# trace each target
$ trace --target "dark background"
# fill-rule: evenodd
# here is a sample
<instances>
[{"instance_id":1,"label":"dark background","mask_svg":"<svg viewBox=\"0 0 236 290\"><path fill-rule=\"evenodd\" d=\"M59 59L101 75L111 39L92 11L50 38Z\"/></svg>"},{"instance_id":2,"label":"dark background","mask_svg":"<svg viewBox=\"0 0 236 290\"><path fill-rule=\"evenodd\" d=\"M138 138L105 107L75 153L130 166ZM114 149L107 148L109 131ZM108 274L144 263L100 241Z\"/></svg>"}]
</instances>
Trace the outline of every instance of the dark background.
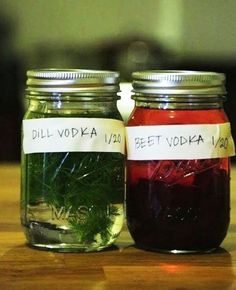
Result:
<instances>
[{"instance_id":1,"label":"dark background","mask_svg":"<svg viewBox=\"0 0 236 290\"><path fill-rule=\"evenodd\" d=\"M19 1L0 0L0 106L1 110L0 119L1 140L0 145L0 162L20 161L20 136L21 120L26 108L24 96L27 69L47 67L102 69L118 70L121 74L123 82L130 82L132 71L148 69L175 69L213 71L226 73L227 81L226 85L228 93L225 108L231 122L234 140L236 140L236 116L235 112L236 104L236 22L235 18L236 6L236 0L206 0L202 1L188 0L128 0L94 0L50 0L23 0Z\"/></svg>"}]
</instances>

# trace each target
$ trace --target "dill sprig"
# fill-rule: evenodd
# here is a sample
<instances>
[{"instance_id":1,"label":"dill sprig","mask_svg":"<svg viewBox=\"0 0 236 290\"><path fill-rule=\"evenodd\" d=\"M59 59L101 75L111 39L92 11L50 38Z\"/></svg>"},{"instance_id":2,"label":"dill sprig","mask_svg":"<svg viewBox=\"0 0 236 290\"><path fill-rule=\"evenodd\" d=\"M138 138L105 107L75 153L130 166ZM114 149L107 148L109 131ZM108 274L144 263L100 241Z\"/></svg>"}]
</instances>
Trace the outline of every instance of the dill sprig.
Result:
<instances>
[{"instance_id":1,"label":"dill sprig","mask_svg":"<svg viewBox=\"0 0 236 290\"><path fill-rule=\"evenodd\" d=\"M40 153L30 154L26 156L28 165L28 195L30 204L36 204L43 201L53 208L59 211L62 207L65 212L69 211L68 222L70 227L76 234L79 242L86 244L93 243L99 237L104 245L108 241L111 234L111 229L115 218L119 213L114 204L119 204L123 203L124 155L117 153L81 152L67 152L65 153Z\"/></svg>"},{"instance_id":2,"label":"dill sprig","mask_svg":"<svg viewBox=\"0 0 236 290\"><path fill-rule=\"evenodd\" d=\"M65 212L70 212L67 221L71 229L77 237L78 243L87 244L93 243L96 239L98 235L105 246L111 235L111 229L115 219L119 213L116 204L122 204L124 199L124 166L125 160L124 155L119 153L99 152L66 152L64 153L38 153L23 155L23 166L24 170L23 183L23 189L25 192L23 198L24 204L37 205L43 202L59 212L63 208ZM47 103L42 103L37 111L28 111L25 117L26 119L37 118L70 117L85 117L113 119L121 120L121 117L116 108L109 110L84 110L80 111L72 110L70 114L65 114L63 110L55 111L57 110L48 111Z\"/></svg>"}]
</instances>

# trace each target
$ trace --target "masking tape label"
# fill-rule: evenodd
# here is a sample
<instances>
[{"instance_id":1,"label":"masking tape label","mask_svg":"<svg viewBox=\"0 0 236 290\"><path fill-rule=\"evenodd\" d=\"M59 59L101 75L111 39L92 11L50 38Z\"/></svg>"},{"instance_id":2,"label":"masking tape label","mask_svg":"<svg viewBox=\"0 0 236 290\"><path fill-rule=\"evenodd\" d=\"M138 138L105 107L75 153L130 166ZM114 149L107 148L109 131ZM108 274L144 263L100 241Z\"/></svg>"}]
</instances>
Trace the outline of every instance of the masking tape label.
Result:
<instances>
[{"instance_id":1,"label":"masking tape label","mask_svg":"<svg viewBox=\"0 0 236 290\"><path fill-rule=\"evenodd\" d=\"M118 152L124 154L125 146L124 125L122 121L112 119L92 118L44 118L23 120L23 150L25 154L51 152Z\"/></svg>"},{"instance_id":2,"label":"masking tape label","mask_svg":"<svg viewBox=\"0 0 236 290\"><path fill-rule=\"evenodd\" d=\"M231 133L230 124L228 121L227 123L217 124L172 125L137 126L126 127L126 134L127 154L129 160L161 160L198 159L217 158L231 156L235 155L235 151L234 142Z\"/></svg>"}]
</instances>

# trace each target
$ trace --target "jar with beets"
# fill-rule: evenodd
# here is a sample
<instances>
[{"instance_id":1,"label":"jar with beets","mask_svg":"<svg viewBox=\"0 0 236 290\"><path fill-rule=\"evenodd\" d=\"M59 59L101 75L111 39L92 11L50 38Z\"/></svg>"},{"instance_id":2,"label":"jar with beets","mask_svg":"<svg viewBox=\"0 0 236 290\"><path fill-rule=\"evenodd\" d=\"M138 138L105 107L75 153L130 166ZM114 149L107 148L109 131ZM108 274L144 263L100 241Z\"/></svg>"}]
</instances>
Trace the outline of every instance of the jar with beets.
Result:
<instances>
[{"instance_id":1,"label":"jar with beets","mask_svg":"<svg viewBox=\"0 0 236 290\"><path fill-rule=\"evenodd\" d=\"M226 93L225 88L225 75L213 72L181 71L144 71L133 73L133 87L135 107L126 126L127 152L127 194L126 198L127 220L128 227L137 247L149 250L173 253L185 253L210 252L219 247L226 235L230 220L230 156L234 155L234 144L231 134L230 124L223 108Z\"/></svg>"}]
</instances>

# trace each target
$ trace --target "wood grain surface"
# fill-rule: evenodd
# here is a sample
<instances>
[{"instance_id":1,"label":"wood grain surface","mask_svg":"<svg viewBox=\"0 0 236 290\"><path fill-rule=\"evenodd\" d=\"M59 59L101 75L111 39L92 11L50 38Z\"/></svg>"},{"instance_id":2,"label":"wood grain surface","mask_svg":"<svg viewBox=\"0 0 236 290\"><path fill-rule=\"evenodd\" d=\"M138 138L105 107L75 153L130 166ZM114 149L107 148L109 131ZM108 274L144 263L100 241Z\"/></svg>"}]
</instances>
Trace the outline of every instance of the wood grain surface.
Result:
<instances>
[{"instance_id":1,"label":"wood grain surface","mask_svg":"<svg viewBox=\"0 0 236 290\"><path fill-rule=\"evenodd\" d=\"M192 290L210 289L215 290L236 289L236 187L236 167L232 169L231 190L231 223L227 237L218 251L210 254L194 255L183 255L163 254L145 251L135 248L128 232L125 227L115 246L108 250L94 253L58 253L31 249L25 243L25 238L20 225L19 212L20 182L20 166L16 164L0 164L0 290L11 289L15 290L76 289L102 290L107 289L131 289L140 290L144 289L167 290Z\"/></svg>"}]
</instances>

